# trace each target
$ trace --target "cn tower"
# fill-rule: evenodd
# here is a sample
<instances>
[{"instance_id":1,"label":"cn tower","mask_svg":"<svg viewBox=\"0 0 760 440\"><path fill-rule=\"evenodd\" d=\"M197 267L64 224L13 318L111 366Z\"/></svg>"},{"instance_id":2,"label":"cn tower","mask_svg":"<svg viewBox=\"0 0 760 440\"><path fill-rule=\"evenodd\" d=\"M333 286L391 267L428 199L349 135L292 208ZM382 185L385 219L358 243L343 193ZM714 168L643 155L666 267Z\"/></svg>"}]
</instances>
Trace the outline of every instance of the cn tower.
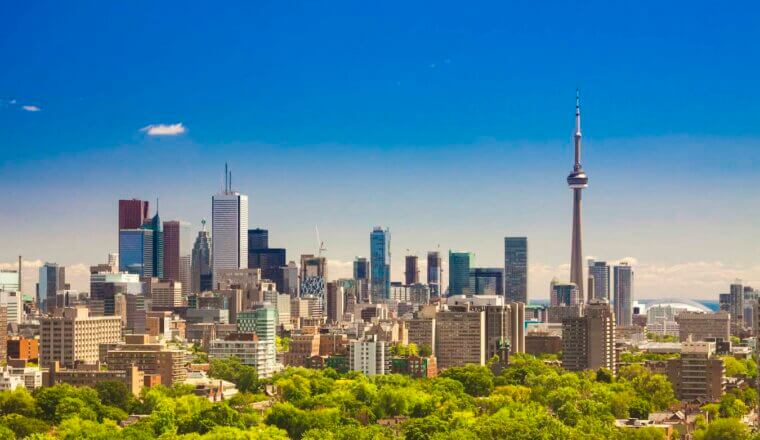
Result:
<instances>
[{"instance_id":1,"label":"cn tower","mask_svg":"<svg viewBox=\"0 0 760 440\"><path fill-rule=\"evenodd\" d=\"M581 161L581 136L580 115L579 90L576 90L576 104L575 123L574 144L575 160L573 171L568 175L567 180L569 186L573 191L573 214L572 237L571 266L570 272L571 278L570 282L576 285L579 291L580 298L584 297L583 269L582 262L583 257L582 250L582 231L581 210L582 190L588 186L588 177L582 168Z\"/></svg>"}]
</instances>

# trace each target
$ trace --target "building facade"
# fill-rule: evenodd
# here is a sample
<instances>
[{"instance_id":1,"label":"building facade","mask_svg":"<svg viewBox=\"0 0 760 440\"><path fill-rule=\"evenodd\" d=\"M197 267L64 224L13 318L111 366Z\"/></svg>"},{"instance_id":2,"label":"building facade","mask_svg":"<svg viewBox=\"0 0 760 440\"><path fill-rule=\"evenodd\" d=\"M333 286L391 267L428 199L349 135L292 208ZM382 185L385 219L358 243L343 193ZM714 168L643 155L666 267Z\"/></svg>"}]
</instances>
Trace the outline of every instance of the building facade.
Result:
<instances>
[{"instance_id":1,"label":"building facade","mask_svg":"<svg viewBox=\"0 0 760 440\"><path fill-rule=\"evenodd\" d=\"M53 361L59 361L61 365L70 368L78 361L93 362L99 360L99 348L100 344L118 343L121 339L122 333L122 325L121 318L117 316L89 316L88 308L79 307L75 308L64 308L56 310L53 316L40 318L40 366L51 366Z\"/></svg>"},{"instance_id":2,"label":"building facade","mask_svg":"<svg viewBox=\"0 0 760 440\"><path fill-rule=\"evenodd\" d=\"M528 305L528 250L527 237L505 237L504 242L504 285L505 283L504 293L507 301L517 301Z\"/></svg>"},{"instance_id":3,"label":"building facade","mask_svg":"<svg viewBox=\"0 0 760 440\"><path fill-rule=\"evenodd\" d=\"M473 263L474 254L467 252L457 252L449 251L449 277L448 296L471 294L470 287L470 269Z\"/></svg>"},{"instance_id":4,"label":"building facade","mask_svg":"<svg viewBox=\"0 0 760 440\"><path fill-rule=\"evenodd\" d=\"M615 314L618 326L632 326L633 285L633 281L634 273L631 266L624 262L619 265L614 267L614 298Z\"/></svg>"},{"instance_id":5,"label":"building facade","mask_svg":"<svg viewBox=\"0 0 760 440\"><path fill-rule=\"evenodd\" d=\"M390 263L391 259L390 246L390 231L377 225L370 234L370 255L371 277L371 296L374 301L381 301L390 299L390 289L391 278L390 274L391 268Z\"/></svg>"}]
</instances>

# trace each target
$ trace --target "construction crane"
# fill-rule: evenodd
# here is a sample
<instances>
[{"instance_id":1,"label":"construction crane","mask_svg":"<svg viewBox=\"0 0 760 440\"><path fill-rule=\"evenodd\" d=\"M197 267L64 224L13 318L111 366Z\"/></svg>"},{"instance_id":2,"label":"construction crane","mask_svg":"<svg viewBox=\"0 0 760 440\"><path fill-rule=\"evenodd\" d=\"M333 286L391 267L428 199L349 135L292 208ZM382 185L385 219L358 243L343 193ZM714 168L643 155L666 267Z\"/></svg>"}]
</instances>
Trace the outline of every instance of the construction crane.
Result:
<instances>
[{"instance_id":1,"label":"construction crane","mask_svg":"<svg viewBox=\"0 0 760 440\"><path fill-rule=\"evenodd\" d=\"M319 226L315 225L315 228L317 240L317 250L318 248L317 255L319 257L321 257L322 253L327 251L324 241L321 241L319 232L318 227Z\"/></svg>"}]
</instances>

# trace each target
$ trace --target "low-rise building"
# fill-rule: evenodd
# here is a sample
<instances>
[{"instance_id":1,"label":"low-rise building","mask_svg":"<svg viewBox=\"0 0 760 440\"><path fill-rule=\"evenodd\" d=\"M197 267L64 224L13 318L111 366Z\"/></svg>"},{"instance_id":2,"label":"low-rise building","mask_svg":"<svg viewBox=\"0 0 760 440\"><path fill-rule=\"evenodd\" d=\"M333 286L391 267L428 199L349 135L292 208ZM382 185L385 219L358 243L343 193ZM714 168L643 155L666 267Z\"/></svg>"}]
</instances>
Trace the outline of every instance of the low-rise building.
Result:
<instances>
[{"instance_id":1,"label":"low-rise building","mask_svg":"<svg viewBox=\"0 0 760 440\"><path fill-rule=\"evenodd\" d=\"M176 383L182 383L187 376L187 365L189 361L188 353L183 350L170 348L163 343L154 342L149 335L126 335L124 343L118 343L107 351L106 360L109 369L127 371L131 366L135 366L148 375L160 375L162 384L169 387Z\"/></svg>"},{"instance_id":2,"label":"low-rise building","mask_svg":"<svg viewBox=\"0 0 760 440\"><path fill-rule=\"evenodd\" d=\"M677 399L684 400L705 399L709 401L718 401L725 391L724 384L725 373L723 360L715 356L715 342L694 342L686 340L682 345L680 358L668 360L667 371L668 380L672 383Z\"/></svg>"},{"instance_id":3,"label":"low-rise building","mask_svg":"<svg viewBox=\"0 0 760 440\"><path fill-rule=\"evenodd\" d=\"M97 384L103 382L120 382L125 384L127 388L135 395L139 395L143 386L144 378L143 372L136 366L130 366L125 369L110 369L106 370L102 368L100 362L90 363L79 363L72 369L62 369L57 361L54 361L49 370L43 373L42 378L42 383L47 387L63 383L79 387L84 386L93 387Z\"/></svg>"},{"instance_id":4,"label":"low-rise building","mask_svg":"<svg viewBox=\"0 0 760 440\"><path fill-rule=\"evenodd\" d=\"M233 357L238 358L243 364L255 367L259 378L269 378L274 374L275 370L276 360L274 346L274 341L259 338L255 333L233 333L225 338L211 341L209 349L209 359L227 359Z\"/></svg>"},{"instance_id":5,"label":"low-rise building","mask_svg":"<svg viewBox=\"0 0 760 440\"><path fill-rule=\"evenodd\" d=\"M683 311L674 317L679 326L679 338L682 342L690 339L693 341L702 341L719 338L726 341L730 340L731 316L728 312L722 311L711 313L706 313L691 311Z\"/></svg>"},{"instance_id":6,"label":"low-rise building","mask_svg":"<svg viewBox=\"0 0 760 440\"><path fill-rule=\"evenodd\" d=\"M117 316L89 316L88 308L80 307L74 308L57 308L52 316L40 318L40 366L50 366L55 360L65 367L73 367L76 362L94 362L99 360L99 344L114 343L120 341L122 333L121 318Z\"/></svg>"},{"instance_id":7,"label":"low-rise building","mask_svg":"<svg viewBox=\"0 0 760 440\"><path fill-rule=\"evenodd\" d=\"M369 376L391 374L391 368L390 345L385 341L378 340L376 336L368 340L352 341L349 346L349 366L352 371L360 371Z\"/></svg>"}]
</instances>

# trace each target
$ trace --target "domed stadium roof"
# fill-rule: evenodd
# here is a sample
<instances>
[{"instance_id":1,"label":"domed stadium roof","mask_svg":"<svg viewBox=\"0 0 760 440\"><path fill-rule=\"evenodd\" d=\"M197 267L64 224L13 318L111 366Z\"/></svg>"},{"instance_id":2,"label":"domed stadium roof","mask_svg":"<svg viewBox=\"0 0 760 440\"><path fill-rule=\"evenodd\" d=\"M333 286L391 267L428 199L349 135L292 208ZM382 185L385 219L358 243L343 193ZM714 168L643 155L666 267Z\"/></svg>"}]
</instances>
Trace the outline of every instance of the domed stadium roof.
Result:
<instances>
[{"instance_id":1,"label":"domed stadium roof","mask_svg":"<svg viewBox=\"0 0 760 440\"><path fill-rule=\"evenodd\" d=\"M711 313L713 311L702 304L692 300L680 298L669 298L667 299L662 299L649 302L645 305L647 310L658 307L665 307L682 308L690 311Z\"/></svg>"}]
</instances>

